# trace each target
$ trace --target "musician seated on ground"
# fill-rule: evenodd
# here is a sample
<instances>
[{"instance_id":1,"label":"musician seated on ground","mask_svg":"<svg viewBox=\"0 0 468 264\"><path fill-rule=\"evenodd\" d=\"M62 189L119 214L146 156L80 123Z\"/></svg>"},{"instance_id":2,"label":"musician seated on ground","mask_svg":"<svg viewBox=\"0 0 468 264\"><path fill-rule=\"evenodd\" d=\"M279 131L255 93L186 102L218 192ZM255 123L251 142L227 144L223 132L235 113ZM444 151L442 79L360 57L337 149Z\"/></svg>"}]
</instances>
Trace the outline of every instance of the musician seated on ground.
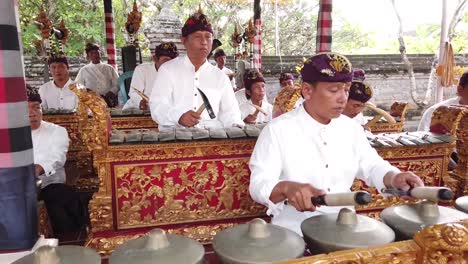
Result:
<instances>
[{"instance_id":1,"label":"musician seated on ground","mask_svg":"<svg viewBox=\"0 0 468 264\"><path fill-rule=\"evenodd\" d=\"M350 87L349 92L348 100L346 105L343 111L343 114L353 119L367 130L369 129L365 125L367 124L367 120L363 116L362 112L366 106L366 103L372 98L373 94L373 90L368 84L364 83L364 71L360 69L353 69L353 80Z\"/></svg>"},{"instance_id":2,"label":"musician seated on ground","mask_svg":"<svg viewBox=\"0 0 468 264\"><path fill-rule=\"evenodd\" d=\"M468 71L464 72L459 81L457 88L457 97L451 98L441 102L435 104L427 109L423 114L420 123L418 127L418 131L429 131L433 112L439 107L442 106L459 105L457 104L464 105L468 105Z\"/></svg>"},{"instance_id":3,"label":"musician seated on ground","mask_svg":"<svg viewBox=\"0 0 468 264\"><path fill-rule=\"evenodd\" d=\"M352 78L351 64L345 56L335 53L319 53L306 61L301 71L303 81L301 89L305 100L303 105L270 121L260 134L250 160L251 177L249 189L252 199L268 207L267 214L273 216L272 223L282 226L301 234L300 227L301 222L311 216L323 213L336 213L340 208L323 206L317 209L311 202L311 198L330 193L349 192L355 178L365 180L367 184L380 190L385 187L407 190L414 186L423 186L422 179L410 172L401 172L380 157L367 141L364 131L357 123L342 115L347 100Z\"/></svg>"},{"instance_id":4,"label":"musician seated on ground","mask_svg":"<svg viewBox=\"0 0 468 264\"><path fill-rule=\"evenodd\" d=\"M349 89L348 103L347 101L344 111L343 109L343 114L351 118L367 130L369 129L366 127L367 121L362 113L362 112L366 106L366 103L371 99L374 92L369 85L358 78L354 78ZM353 74L363 70L358 69L353 71Z\"/></svg>"},{"instance_id":5,"label":"musician seated on ground","mask_svg":"<svg viewBox=\"0 0 468 264\"><path fill-rule=\"evenodd\" d=\"M247 101L240 105L241 115L244 122L251 124L258 123L262 123L270 121L272 117L272 110L273 106L264 100L265 96L265 81L262 74L258 70L254 69L249 69L244 76L244 81Z\"/></svg>"},{"instance_id":6,"label":"musician seated on ground","mask_svg":"<svg viewBox=\"0 0 468 264\"><path fill-rule=\"evenodd\" d=\"M162 64L175 58L179 55L176 45L173 42L163 43L157 46L154 51L154 55L152 57L153 63L144 63L137 66L134 70L131 83L131 88L129 94L129 99L124 106L123 109L134 108L138 108L142 110L148 110L149 108L147 100L143 99L136 90L137 90L145 95L149 98L150 97L154 82L159 68Z\"/></svg>"},{"instance_id":7,"label":"musician seated on ground","mask_svg":"<svg viewBox=\"0 0 468 264\"><path fill-rule=\"evenodd\" d=\"M114 107L118 105L118 93L119 89L118 80L119 76L115 68L108 64L101 62L101 50L98 44L88 43L85 49L87 57L91 62L80 69L76 78L75 81L83 85L88 89L100 94L106 101L107 105L110 107Z\"/></svg>"},{"instance_id":8,"label":"musician seated on ground","mask_svg":"<svg viewBox=\"0 0 468 264\"><path fill-rule=\"evenodd\" d=\"M44 110L49 109L58 109L73 110L77 108L78 104L78 99L75 93L70 90L69 86L74 83L69 76L69 63L67 57L62 53L51 55L48 59L48 66L53 79L50 81L42 85L38 90L42 100L42 107Z\"/></svg>"},{"instance_id":9,"label":"musician seated on ground","mask_svg":"<svg viewBox=\"0 0 468 264\"><path fill-rule=\"evenodd\" d=\"M41 97L34 88L28 86L28 105L34 156L35 170L35 175L41 182L41 190L39 196L39 200L44 200L54 233L59 234L72 231L78 231L85 222L84 209L76 192L70 187L65 184L66 178L64 166L69 145L69 141L68 134L65 128L42 120Z\"/></svg>"},{"instance_id":10,"label":"musician seated on ground","mask_svg":"<svg viewBox=\"0 0 468 264\"><path fill-rule=\"evenodd\" d=\"M217 49L215 53L214 54L214 59L216 62L218 68L225 74L229 77L233 90L235 91L237 90L235 81L234 77L235 73L230 69L226 67L225 66L227 57L223 49Z\"/></svg>"},{"instance_id":11,"label":"musician seated on ground","mask_svg":"<svg viewBox=\"0 0 468 264\"><path fill-rule=\"evenodd\" d=\"M289 86L294 86L294 76L290 73L281 73L279 78L280 88L281 89L282 89Z\"/></svg>"},{"instance_id":12,"label":"musician seated on ground","mask_svg":"<svg viewBox=\"0 0 468 264\"><path fill-rule=\"evenodd\" d=\"M183 27L181 40L187 51L187 55L176 58L162 65L158 71L150 98L150 107L152 118L161 126L177 126L192 127L198 125L202 127L230 127L234 125L243 126L240 112L229 78L216 67L207 62L207 57L211 50L213 30L205 15L199 11L188 18ZM212 120L205 109L201 114L199 110L204 101L199 89L205 94L216 117Z\"/></svg>"}]
</instances>

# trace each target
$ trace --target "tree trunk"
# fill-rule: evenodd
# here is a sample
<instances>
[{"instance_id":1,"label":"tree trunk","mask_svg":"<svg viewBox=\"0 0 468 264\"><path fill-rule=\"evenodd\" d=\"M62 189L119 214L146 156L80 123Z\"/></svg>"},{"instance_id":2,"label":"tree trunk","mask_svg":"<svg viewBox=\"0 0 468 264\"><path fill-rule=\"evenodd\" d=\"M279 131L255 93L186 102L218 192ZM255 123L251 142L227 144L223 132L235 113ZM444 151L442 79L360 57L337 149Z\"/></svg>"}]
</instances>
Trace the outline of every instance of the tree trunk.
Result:
<instances>
[{"instance_id":1,"label":"tree trunk","mask_svg":"<svg viewBox=\"0 0 468 264\"><path fill-rule=\"evenodd\" d=\"M406 53L406 47L403 36L403 25L402 20L398 11L395 4L395 0L391 0L394 11L399 23L399 28L398 39L400 46L399 50L403 61L407 69L410 80L410 94L413 101L416 105L417 105L418 109L422 109L427 103L427 99L422 101L418 99L418 96L416 88L416 82L414 72L413 65L408 58L407 54Z\"/></svg>"}]
</instances>

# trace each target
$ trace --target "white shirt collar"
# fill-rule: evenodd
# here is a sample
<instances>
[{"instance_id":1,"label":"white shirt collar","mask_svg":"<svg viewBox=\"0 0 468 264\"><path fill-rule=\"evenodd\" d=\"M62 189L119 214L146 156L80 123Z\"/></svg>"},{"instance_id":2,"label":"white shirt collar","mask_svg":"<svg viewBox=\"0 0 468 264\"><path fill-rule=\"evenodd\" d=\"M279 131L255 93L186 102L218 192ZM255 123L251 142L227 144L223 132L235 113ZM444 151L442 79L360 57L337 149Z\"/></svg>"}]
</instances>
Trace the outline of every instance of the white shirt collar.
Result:
<instances>
[{"instance_id":1,"label":"white shirt collar","mask_svg":"<svg viewBox=\"0 0 468 264\"><path fill-rule=\"evenodd\" d=\"M70 77L68 80L62 88L57 86L58 85L56 85L54 80L52 80L52 83L53 87L58 88L56 89L61 89L69 86L73 81L72 81Z\"/></svg>"},{"instance_id":2,"label":"white shirt collar","mask_svg":"<svg viewBox=\"0 0 468 264\"><path fill-rule=\"evenodd\" d=\"M192 67L192 68L195 73L195 67L191 61L190 60L188 56L189 55L185 55L184 60L184 64L188 66ZM205 62L202 64L198 70L199 71L203 70L205 68L209 66L207 65L212 65L208 62L209 61L205 59Z\"/></svg>"}]
</instances>

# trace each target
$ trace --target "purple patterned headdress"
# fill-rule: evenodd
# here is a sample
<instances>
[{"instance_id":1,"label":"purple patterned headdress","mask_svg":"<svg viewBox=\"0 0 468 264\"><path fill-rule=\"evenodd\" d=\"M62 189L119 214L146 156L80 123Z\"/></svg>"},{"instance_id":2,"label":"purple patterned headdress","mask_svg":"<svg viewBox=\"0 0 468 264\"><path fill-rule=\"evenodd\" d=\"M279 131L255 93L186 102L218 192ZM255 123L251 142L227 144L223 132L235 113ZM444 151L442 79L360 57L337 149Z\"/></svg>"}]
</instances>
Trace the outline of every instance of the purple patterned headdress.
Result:
<instances>
[{"instance_id":1,"label":"purple patterned headdress","mask_svg":"<svg viewBox=\"0 0 468 264\"><path fill-rule=\"evenodd\" d=\"M352 66L348 59L344 56L340 54L331 52L326 52L324 53L319 53L311 57L304 62L304 65L301 70L302 80L305 82L352 82Z\"/></svg>"}]
</instances>

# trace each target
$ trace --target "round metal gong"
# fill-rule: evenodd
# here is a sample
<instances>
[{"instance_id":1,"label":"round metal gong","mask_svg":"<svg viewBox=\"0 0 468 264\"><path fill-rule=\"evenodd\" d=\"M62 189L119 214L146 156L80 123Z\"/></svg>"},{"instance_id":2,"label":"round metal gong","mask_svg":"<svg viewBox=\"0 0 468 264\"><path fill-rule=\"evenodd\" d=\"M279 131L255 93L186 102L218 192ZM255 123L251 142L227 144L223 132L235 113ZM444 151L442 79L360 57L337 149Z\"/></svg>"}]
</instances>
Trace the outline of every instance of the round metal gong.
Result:
<instances>
[{"instance_id":1,"label":"round metal gong","mask_svg":"<svg viewBox=\"0 0 468 264\"><path fill-rule=\"evenodd\" d=\"M450 222L464 219L468 219L468 214L450 208L439 206L431 201L423 201L423 202L416 204L396 206L387 208L382 211L381 216L382 220L394 230L397 236L397 240L402 240L411 239L415 233L427 227L432 225Z\"/></svg>"},{"instance_id":2,"label":"round metal gong","mask_svg":"<svg viewBox=\"0 0 468 264\"><path fill-rule=\"evenodd\" d=\"M115 250L110 257L110 264L152 264L156 263L173 264L178 264L182 263L187 264L199 264L203 263L204 252L204 247L198 242L186 237L178 235L166 234L164 230L160 229L154 229L146 236L136 239L127 242Z\"/></svg>"},{"instance_id":3,"label":"round metal gong","mask_svg":"<svg viewBox=\"0 0 468 264\"><path fill-rule=\"evenodd\" d=\"M468 213L468 196L462 196L464 197L459 197L455 202L455 208L456 208L461 211L465 213Z\"/></svg>"},{"instance_id":4,"label":"round metal gong","mask_svg":"<svg viewBox=\"0 0 468 264\"><path fill-rule=\"evenodd\" d=\"M302 257L305 249L305 244L302 238L294 232L279 226L267 223L262 219L257 218L246 224L239 225L235 227L224 230L218 233L213 240L213 248L215 252L223 264L238 264L269 263Z\"/></svg>"},{"instance_id":5,"label":"round metal gong","mask_svg":"<svg viewBox=\"0 0 468 264\"><path fill-rule=\"evenodd\" d=\"M301 225L301 229L309 248L312 253L326 253L341 250L381 245L388 243L393 242L395 238L395 234L391 228L380 222L371 218L357 214L353 211L347 208L342 208L339 213L319 215L311 217L303 221Z\"/></svg>"},{"instance_id":6,"label":"round metal gong","mask_svg":"<svg viewBox=\"0 0 468 264\"><path fill-rule=\"evenodd\" d=\"M69 245L67 246L52 247L50 246L43 246L39 248L34 252L12 263L13 264L84 264L82 263L91 264L101 264L101 258L99 254L92 250L88 248L77 246L73 246Z\"/></svg>"}]
</instances>

